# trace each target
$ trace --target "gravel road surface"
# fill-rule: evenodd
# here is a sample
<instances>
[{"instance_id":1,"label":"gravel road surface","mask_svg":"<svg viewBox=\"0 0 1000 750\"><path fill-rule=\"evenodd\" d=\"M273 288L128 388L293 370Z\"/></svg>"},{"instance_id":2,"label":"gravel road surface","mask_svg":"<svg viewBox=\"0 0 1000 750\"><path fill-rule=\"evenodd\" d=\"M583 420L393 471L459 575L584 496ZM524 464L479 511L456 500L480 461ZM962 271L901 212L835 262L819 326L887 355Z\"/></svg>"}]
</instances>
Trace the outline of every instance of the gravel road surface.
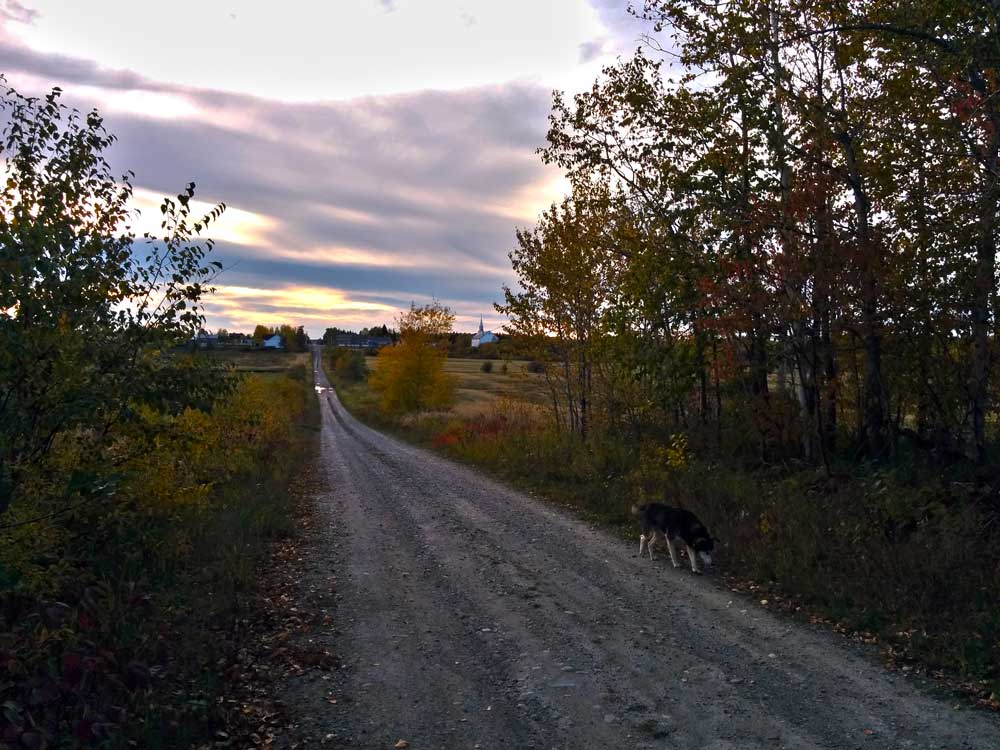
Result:
<instances>
[{"instance_id":1,"label":"gravel road surface","mask_svg":"<svg viewBox=\"0 0 1000 750\"><path fill-rule=\"evenodd\" d=\"M318 366L315 373L323 413L322 454L327 490L318 500L322 533L306 554L319 584L336 576L332 624L309 635L312 642L335 653L340 667L325 675L311 672L290 682L284 696L313 747L390 748L404 739L412 750L474 748L697 748L707 750L769 748L924 748L997 750L1000 746L999 718L934 696L912 681L886 672L869 651L824 630L786 621L724 588L717 580L671 567L661 544L656 562L637 558L637 548L537 500L465 468L362 426L345 411Z\"/></svg>"}]
</instances>

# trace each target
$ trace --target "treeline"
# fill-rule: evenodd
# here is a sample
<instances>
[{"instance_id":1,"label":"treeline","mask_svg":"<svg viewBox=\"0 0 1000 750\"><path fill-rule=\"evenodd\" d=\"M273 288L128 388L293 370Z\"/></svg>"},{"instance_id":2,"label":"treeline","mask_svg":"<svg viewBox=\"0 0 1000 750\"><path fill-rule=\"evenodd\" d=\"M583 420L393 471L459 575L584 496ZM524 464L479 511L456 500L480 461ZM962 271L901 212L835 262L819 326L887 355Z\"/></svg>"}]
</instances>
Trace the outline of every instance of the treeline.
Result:
<instances>
[{"instance_id":1,"label":"treeline","mask_svg":"<svg viewBox=\"0 0 1000 750\"><path fill-rule=\"evenodd\" d=\"M877 632L901 652L987 680L1000 678L1000 626L994 609L1000 590L1000 476L997 472L997 215L1000 208L1000 6L971 0L937 3L896 0L701 3L696 0L649 0L634 12L648 23L646 44L632 57L606 69L590 90L571 98L555 95L543 160L564 170L573 192L518 235L510 258L519 283L496 309L510 317L508 332L534 343L533 358L544 362L549 401L544 430L522 409L452 430L445 442L465 457L548 482L552 492L614 521L637 495L695 508L723 540L722 564L802 598L850 625Z\"/></svg>"},{"instance_id":2,"label":"treeline","mask_svg":"<svg viewBox=\"0 0 1000 750\"><path fill-rule=\"evenodd\" d=\"M394 340L398 340L399 334L395 329L390 329L387 325L383 324L382 326L375 326L367 328L363 328L357 332L336 327L330 327L325 330L323 337L324 344L331 345L336 345L336 340L338 335L355 335L364 337L381 338L388 338Z\"/></svg>"},{"instance_id":3,"label":"treeline","mask_svg":"<svg viewBox=\"0 0 1000 750\"><path fill-rule=\"evenodd\" d=\"M305 331L303 326L294 326L286 324L272 327L258 324L255 328L252 337L255 346L259 346L264 340L277 334L281 336L283 346L287 351L296 352L307 351L310 343L308 335Z\"/></svg>"},{"instance_id":4,"label":"treeline","mask_svg":"<svg viewBox=\"0 0 1000 750\"><path fill-rule=\"evenodd\" d=\"M647 49L605 71L592 89L570 100L556 96L543 160L562 167L573 183L572 195L545 213L536 228L520 232L511 258L524 289L509 292L500 310L512 316L514 332L558 339L567 425L584 434L594 416L638 431L637 413L679 426L741 424L749 447L764 461L788 455L820 462L836 450L856 458L885 458L907 441L941 455L986 462L995 443L996 253L1000 155L1000 9L981 2L741 2L712 5L686 0L649 1L639 15L650 22Z\"/></svg>"}]
</instances>

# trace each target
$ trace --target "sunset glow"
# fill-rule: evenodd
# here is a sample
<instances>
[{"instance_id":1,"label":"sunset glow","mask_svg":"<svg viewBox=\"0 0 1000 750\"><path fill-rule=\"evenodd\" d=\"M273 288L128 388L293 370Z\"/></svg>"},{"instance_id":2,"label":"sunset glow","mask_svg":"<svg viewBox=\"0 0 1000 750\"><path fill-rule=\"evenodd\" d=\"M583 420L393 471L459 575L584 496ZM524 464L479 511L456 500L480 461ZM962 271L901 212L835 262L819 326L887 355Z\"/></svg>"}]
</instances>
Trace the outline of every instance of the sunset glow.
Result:
<instances>
[{"instance_id":1,"label":"sunset glow","mask_svg":"<svg viewBox=\"0 0 1000 750\"><path fill-rule=\"evenodd\" d=\"M327 3L293 0L280 5L246 0L225 4L180 0L167 6L124 1L0 0L0 69L23 93L38 95L57 85L65 91L63 102L85 111L97 107L118 140L110 156L116 172L135 171L135 229L158 234L162 196L174 196L189 182L197 183L194 214L205 213L221 200L229 209L207 234L217 242L214 258L224 264L215 298L207 304L208 327L247 328L263 320L305 325L316 336L329 326L358 327L389 323L397 310L435 297L456 309L458 328L476 327L481 314L494 329L503 324L491 307L512 277L507 257L517 226L527 226L568 188L556 170L543 166L534 151L544 143L552 88L576 91L588 86L601 67L635 46L638 33L621 3L604 0L510 0L501 4L488 0L343 0Z\"/></svg>"}]
</instances>

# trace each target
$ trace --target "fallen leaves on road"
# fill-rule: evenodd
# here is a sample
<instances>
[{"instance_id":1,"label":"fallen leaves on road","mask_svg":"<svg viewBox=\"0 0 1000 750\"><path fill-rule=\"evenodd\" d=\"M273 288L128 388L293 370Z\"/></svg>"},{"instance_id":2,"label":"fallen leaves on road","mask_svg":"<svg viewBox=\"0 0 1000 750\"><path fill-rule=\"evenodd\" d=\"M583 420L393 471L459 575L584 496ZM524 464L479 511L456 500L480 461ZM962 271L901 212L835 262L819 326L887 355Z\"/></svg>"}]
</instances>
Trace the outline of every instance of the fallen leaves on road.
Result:
<instances>
[{"instance_id":1,"label":"fallen leaves on road","mask_svg":"<svg viewBox=\"0 0 1000 750\"><path fill-rule=\"evenodd\" d=\"M333 654L326 650L298 643L295 637L321 622L329 627L332 617L314 606L313 598L302 593L300 583L303 561L300 545L313 524L311 500L313 494L309 476L304 476L296 490L303 496L296 518L296 533L273 547L258 589L244 605L246 612L235 623L227 639L240 645L221 659L216 668L226 681L227 692L219 701L226 731L219 732L212 743L198 748L270 748L281 738L288 738L290 747L299 747L289 728L290 717L276 695L278 683L288 677L302 674L311 669L326 671L334 669L337 663Z\"/></svg>"},{"instance_id":2,"label":"fallen leaves on road","mask_svg":"<svg viewBox=\"0 0 1000 750\"><path fill-rule=\"evenodd\" d=\"M933 680L943 687L961 695L978 706L1000 712L1000 696L991 691L991 683L986 680L975 681L963 680L955 675L922 666L913 651L912 642L914 636L920 633L914 629L903 629L881 639L877 634L836 621L824 615L817 609L812 608L802 599L784 592L774 583L764 585L724 571L723 575L727 586L733 592L753 597L760 605L801 621L826 627L851 640L877 648L887 668L907 676ZM727 606L740 604L730 601Z\"/></svg>"}]
</instances>

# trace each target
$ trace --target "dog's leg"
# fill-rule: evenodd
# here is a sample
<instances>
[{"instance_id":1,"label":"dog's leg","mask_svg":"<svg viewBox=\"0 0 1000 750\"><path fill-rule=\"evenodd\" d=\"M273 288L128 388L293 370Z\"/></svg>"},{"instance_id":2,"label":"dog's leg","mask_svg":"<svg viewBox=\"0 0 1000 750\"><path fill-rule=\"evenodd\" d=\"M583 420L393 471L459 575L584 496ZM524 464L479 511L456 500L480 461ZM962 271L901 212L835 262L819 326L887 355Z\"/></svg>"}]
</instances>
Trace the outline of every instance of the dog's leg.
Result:
<instances>
[{"instance_id":1,"label":"dog's leg","mask_svg":"<svg viewBox=\"0 0 1000 750\"><path fill-rule=\"evenodd\" d=\"M686 545L686 547L692 570L693 573L698 573L699 571L697 564L697 558L695 550L689 545Z\"/></svg>"},{"instance_id":2,"label":"dog's leg","mask_svg":"<svg viewBox=\"0 0 1000 750\"><path fill-rule=\"evenodd\" d=\"M672 564L674 568L678 568L680 566L676 551L672 540L668 536L664 535L665 540L668 548Z\"/></svg>"},{"instance_id":3,"label":"dog's leg","mask_svg":"<svg viewBox=\"0 0 1000 750\"><path fill-rule=\"evenodd\" d=\"M643 532L640 536L639 554L640 558L642 557L645 544L646 544L646 536Z\"/></svg>"},{"instance_id":4,"label":"dog's leg","mask_svg":"<svg viewBox=\"0 0 1000 750\"><path fill-rule=\"evenodd\" d=\"M653 549L652 551L653 543L656 538L656 533L654 530L650 535L647 540L647 548L649 555L651 561L653 561Z\"/></svg>"}]
</instances>

